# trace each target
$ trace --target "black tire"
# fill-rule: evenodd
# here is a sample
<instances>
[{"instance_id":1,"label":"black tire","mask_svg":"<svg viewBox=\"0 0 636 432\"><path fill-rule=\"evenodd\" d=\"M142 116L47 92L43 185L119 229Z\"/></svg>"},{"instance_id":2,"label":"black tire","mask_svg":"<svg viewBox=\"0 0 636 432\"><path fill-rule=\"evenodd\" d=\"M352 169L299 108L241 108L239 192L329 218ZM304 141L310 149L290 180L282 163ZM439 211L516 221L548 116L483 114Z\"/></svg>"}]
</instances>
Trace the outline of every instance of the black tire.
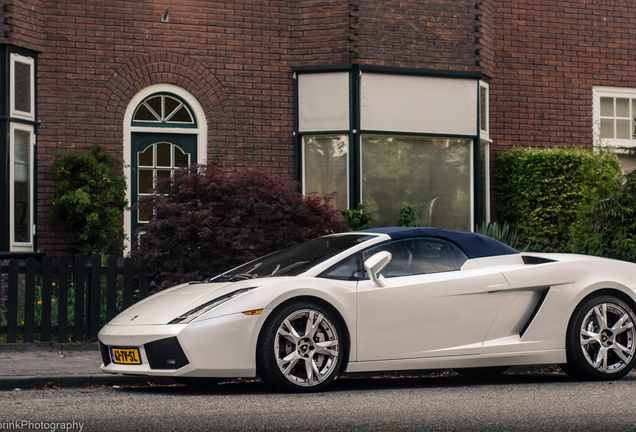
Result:
<instances>
[{"instance_id":1,"label":"black tire","mask_svg":"<svg viewBox=\"0 0 636 432\"><path fill-rule=\"evenodd\" d=\"M326 308L316 303L303 301L289 304L273 311L262 328L257 347L257 369L261 378L275 391L294 392L308 392L322 390L334 380L342 365L345 349L342 327L334 315Z\"/></svg>"},{"instance_id":2,"label":"black tire","mask_svg":"<svg viewBox=\"0 0 636 432\"><path fill-rule=\"evenodd\" d=\"M587 299L580 304L571 317L566 337L567 364L560 367L572 378L580 380L612 380L621 378L632 370L636 361L636 316L631 307L619 299L609 295L602 295Z\"/></svg>"}]
</instances>

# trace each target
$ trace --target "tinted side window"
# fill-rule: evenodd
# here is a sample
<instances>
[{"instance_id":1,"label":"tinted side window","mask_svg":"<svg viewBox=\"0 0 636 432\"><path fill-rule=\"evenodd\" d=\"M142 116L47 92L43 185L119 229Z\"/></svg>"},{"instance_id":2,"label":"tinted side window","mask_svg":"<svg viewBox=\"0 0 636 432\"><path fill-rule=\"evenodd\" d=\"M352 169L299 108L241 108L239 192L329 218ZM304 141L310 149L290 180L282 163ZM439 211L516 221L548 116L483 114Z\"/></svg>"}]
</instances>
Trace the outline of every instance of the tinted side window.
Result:
<instances>
[{"instance_id":1,"label":"tinted side window","mask_svg":"<svg viewBox=\"0 0 636 432\"><path fill-rule=\"evenodd\" d=\"M452 271L459 270L468 259L466 255L455 245L444 240L431 238L414 238L387 242L371 248L363 252L363 261L381 251L389 251L392 255L392 260L381 273L385 278Z\"/></svg>"},{"instance_id":2,"label":"tinted side window","mask_svg":"<svg viewBox=\"0 0 636 432\"><path fill-rule=\"evenodd\" d=\"M357 253L352 256L342 261L319 275L319 277L344 280L353 280L360 279L362 273L361 273L358 259L359 253Z\"/></svg>"}]
</instances>

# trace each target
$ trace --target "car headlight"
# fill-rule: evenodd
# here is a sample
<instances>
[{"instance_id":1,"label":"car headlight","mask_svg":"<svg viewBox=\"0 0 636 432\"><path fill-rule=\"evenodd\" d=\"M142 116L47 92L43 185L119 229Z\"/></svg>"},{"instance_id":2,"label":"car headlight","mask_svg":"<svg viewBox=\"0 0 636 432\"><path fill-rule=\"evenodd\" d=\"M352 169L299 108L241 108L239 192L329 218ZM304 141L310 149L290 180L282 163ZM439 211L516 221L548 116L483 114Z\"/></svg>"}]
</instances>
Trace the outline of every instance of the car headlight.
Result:
<instances>
[{"instance_id":1,"label":"car headlight","mask_svg":"<svg viewBox=\"0 0 636 432\"><path fill-rule=\"evenodd\" d=\"M186 324L190 322L208 311L238 296L257 287L251 287L249 288L245 288L234 291L222 296L205 303L174 319L167 324Z\"/></svg>"}]
</instances>

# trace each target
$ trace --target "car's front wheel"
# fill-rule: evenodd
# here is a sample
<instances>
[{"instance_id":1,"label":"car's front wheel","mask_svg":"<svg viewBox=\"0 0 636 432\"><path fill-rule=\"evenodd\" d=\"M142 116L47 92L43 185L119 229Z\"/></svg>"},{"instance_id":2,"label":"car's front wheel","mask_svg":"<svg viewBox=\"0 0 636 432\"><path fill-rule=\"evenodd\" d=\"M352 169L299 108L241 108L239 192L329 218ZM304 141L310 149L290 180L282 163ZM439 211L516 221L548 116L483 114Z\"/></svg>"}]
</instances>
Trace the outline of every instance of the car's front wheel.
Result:
<instances>
[{"instance_id":1,"label":"car's front wheel","mask_svg":"<svg viewBox=\"0 0 636 432\"><path fill-rule=\"evenodd\" d=\"M344 351L343 334L339 324L335 317L323 306L309 302L297 302L285 306L272 312L262 329L257 348L257 365L259 376L272 388L279 391L304 392L322 390L334 380L342 364Z\"/></svg>"},{"instance_id":2,"label":"car's front wheel","mask_svg":"<svg viewBox=\"0 0 636 432\"><path fill-rule=\"evenodd\" d=\"M621 378L634 368L636 361L636 316L631 307L619 299L612 296L597 296L584 301L575 311L571 319L567 336L567 364L562 366L566 373L576 379L589 380L608 380Z\"/></svg>"}]
</instances>

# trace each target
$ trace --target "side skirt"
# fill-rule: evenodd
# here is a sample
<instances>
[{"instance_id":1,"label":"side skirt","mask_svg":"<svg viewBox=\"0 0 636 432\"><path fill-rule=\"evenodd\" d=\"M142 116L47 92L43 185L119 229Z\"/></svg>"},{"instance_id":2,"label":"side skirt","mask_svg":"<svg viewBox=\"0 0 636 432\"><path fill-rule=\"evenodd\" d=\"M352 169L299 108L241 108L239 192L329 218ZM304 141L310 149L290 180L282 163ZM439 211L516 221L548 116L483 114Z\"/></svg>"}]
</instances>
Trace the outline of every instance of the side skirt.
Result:
<instances>
[{"instance_id":1,"label":"side skirt","mask_svg":"<svg viewBox=\"0 0 636 432\"><path fill-rule=\"evenodd\" d=\"M556 350L547 350L528 352L515 352L509 353L445 357L425 358L359 362L350 362L345 372L364 372L410 370L418 370L478 367L505 366L551 364L558 364L567 362L565 348Z\"/></svg>"}]
</instances>

